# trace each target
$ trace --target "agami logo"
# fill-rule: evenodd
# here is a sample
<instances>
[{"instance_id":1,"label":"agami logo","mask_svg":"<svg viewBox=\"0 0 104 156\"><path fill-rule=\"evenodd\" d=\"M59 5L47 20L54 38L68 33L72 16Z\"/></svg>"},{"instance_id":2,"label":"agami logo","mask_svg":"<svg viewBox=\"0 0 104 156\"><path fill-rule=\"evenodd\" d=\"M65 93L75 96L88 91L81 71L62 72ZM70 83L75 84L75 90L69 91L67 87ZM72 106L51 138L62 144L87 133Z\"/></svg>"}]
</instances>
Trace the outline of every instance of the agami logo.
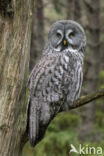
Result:
<instances>
[{"instance_id":1,"label":"agami logo","mask_svg":"<svg viewBox=\"0 0 104 156\"><path fill-rule=\"evenodd\" d=\"M73 153L80 154L88 154L88 155L92 154L101 155L103 150L102 151L102 147L96 147L96 148L91 146L90 148L88 145L83 146L80 144L79 143L79 147L77 150L76 148L72 143L70 146L71 148L69 152L70 153L75 152Z\"/></svg>"}]
</instances>

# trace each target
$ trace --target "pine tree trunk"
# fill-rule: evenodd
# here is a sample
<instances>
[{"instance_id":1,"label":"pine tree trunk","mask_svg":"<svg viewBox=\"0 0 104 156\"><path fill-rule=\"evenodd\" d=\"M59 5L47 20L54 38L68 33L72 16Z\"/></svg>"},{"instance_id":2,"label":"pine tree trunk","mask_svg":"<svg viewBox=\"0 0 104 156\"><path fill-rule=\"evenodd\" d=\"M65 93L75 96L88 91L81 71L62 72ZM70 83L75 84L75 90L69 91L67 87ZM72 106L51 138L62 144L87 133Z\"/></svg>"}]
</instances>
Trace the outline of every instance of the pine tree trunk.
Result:
<instances>
[{"instance_id":1,"label":"pine tree trunk","mask_svg":"<svg viewBox=\"0 0 104 156\"><path fill-rule=\"evenodd\" d=\"M20 156L20 148L22 136L24 134L25 128L25 122L26 118L24 118L25 109L25 100L26 86L28 73L29 55L30 45L31 27L32 5L32 0L24 0L12 1L6 0L8 1L1 1L0 4L0 156Z\"/></svg>"}]
</instances>

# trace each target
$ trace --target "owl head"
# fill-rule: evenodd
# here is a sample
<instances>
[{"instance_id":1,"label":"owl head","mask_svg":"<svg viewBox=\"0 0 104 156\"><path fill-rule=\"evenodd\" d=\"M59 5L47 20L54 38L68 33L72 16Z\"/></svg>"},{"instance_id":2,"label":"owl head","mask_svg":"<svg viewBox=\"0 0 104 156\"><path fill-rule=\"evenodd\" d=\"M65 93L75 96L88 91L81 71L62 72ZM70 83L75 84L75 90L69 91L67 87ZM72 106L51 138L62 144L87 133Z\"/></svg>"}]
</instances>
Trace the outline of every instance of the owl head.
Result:
<instances>
[{"instance_id":1,"label":"owl head","mask_svg":"<svg viewBox=\"0 0 104 156\"><path fill-rule=\"evenodd\" d=\"M84 30L81 25L74 21L70 20L61 20L53 24L49 32L48 37L48 44L50 44L51 48L55 51L61 52L65 50L68 50L72 52L78 51L86 46L86 36Z\"/></svg>"}]
</instances>

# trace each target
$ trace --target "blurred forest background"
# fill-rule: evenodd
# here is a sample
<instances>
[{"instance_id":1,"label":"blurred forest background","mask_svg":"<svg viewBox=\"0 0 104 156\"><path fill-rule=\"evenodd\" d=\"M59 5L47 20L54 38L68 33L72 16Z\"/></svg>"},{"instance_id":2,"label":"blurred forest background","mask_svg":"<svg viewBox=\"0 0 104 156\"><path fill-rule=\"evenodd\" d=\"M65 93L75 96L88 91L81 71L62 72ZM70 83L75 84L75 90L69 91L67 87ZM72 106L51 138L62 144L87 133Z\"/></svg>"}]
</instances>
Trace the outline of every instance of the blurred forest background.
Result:
<instances>
[{"instance_id":1,"label":"blurred forest background","mask_svg":"<svg viewBox=\"0 0 104 156\"><path fill-rule=\"evenodd\" d=\"M85 60L84 69L84 78L82 91L81 95L85 95L96 90L100 88L104 88L104 0L50 0L52 1L44 0L34 0L35 9L34 9L32 29L31 45L30 68L30 72L38 60L41 55L44 44L46 40L47 34L52 24L56 21L62 19L71 19L76 21L80 23L84 28L86 32L87 38L87 44ZM30 147L29 143L26 143L23 152L23 156L67 156L71 155L72 156L77 155L73 153L69 154L70 144L74 144L77 148L81 142L82 146L87 145L96 147L99 146L104 147L104 98L95 101L87 105L77 109L70 111L66 113L60 113L51 123L48 127L46 134L43 140L34 148ZM102 155L104 156L104 150Z\"/></svg>"}]
</instances>

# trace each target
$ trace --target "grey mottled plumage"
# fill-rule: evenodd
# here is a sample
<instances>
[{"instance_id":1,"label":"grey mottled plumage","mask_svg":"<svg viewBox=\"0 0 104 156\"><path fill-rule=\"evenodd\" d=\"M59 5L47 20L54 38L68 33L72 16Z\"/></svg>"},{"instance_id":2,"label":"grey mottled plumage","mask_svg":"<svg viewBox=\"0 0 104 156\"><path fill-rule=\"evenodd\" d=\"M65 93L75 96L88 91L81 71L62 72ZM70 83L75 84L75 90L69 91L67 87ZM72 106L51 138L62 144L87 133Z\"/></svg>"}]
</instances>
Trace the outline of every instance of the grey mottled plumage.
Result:
<instances>
[{"instance_id":1,"label":"grey mottled plumage","mask_svg":"<svg viewBox=\"0 0 104 156\"><path fill-rule=\"evenodd\" d=\"M43 54L40 60L36 66L34 68L31 73L29 81L29 85L30 93L28 105L28 118L27 125L29 137L30 142L33 147L43 136L46 128L49 123L58 112L63 111L69 110L71 105L73 104L73 101L79 97L82 84L83 74L82 69L83 63L84 51L86 44L86 38L85 33L82 27L77 23L73 21L69 20L61 20L52 25L48 35L48 39L44 51L43 49Z\"/></svg>"}]
</instances>

